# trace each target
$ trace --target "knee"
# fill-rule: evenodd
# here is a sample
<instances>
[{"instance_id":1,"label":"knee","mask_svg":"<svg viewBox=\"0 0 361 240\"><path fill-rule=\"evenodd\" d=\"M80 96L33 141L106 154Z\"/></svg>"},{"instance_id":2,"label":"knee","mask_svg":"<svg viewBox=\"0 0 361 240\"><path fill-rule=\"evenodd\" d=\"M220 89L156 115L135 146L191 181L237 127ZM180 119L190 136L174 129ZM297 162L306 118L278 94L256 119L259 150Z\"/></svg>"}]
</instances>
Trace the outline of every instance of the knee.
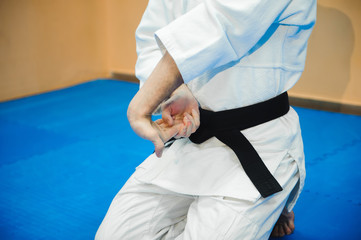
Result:
<instances>
[{"instance_id":1,"label":"knee","mask_svg":"<svg viewBox=\"0 0 361 240\"><path fill-rule=\"evenodd\" d=\"M102 228L100 227L97 232L95 236L95 240L116 240L125 239L118 236L115 232L109 231L105 231L104 228Z\"/></svg>"},{"instance_id":2,"label":"knee","mask_svg":"<svg viewBox=\"0 0 361 240\"><path fill-rule=\"evenodd\" d=\"M142 232L137 230L136 226L135 228L130 227L129 222L127 222L127 218L123 217L116 218L112 218L108 216L103 221L99 227L97 231L95 236L95 240L126 240L141 239L141 236Z\"/></svg>"},{"instance_id":3,"label":"knee","mask_svg":"<svg viewBox=\"0 0 361 240\"><path fill-rule=\"evenodd\" d=\"M95 236L95 240L107 240L114 239L113 237L106 233L108 232L106 231L103 222L98 229Z\"/></svg>"},{"instance_id":4,"label":"knee","mask_svg":"<svg viewBox=\"0 0 361 240\"><path fill-rule=\"evenodd\" d=\"M97 231L95 236L95 240L116 240L125 239L120 236L120 234L121 228L112 225L115 225L113 224L105 219L104 219Z\"/></svg>"}]
</instances>

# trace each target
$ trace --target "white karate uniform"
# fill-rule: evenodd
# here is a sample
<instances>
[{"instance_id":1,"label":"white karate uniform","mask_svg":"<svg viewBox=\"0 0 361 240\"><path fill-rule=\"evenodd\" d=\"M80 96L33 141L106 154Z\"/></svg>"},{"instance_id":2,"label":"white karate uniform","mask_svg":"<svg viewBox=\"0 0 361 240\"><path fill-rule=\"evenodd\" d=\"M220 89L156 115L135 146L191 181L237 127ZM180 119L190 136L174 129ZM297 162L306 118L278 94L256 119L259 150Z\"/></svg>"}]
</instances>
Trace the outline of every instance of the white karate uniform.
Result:
<instances>
[{"instance_id":1,"label":"white karate uniform","mask_svg":"<svg viewBox=\"0 0 361 240\"><path fill-rule=\"evenodd\" d=\"M158 158L153 154L142 163L114 200L97 234L98 239L267 239L273 226L284 207L292 209L304 185L305 171L302 140L297 113L291 108L287 114L275 120L241 131L257 151L267 167L285 190L264 199L246 175L237 157L231 149L214 137L201 144L194 144L187 138L177 140L164 151L162 158ZM203 109L218 111L242 107L270 99L290 89L298 80L304 68L306 54L307 42L316 19L316 0L176 0L150 0L136 33L138 57L136 73L142 85L157 64L166 49L173 58L183 78Z\"/></svg>"}]
</instances>

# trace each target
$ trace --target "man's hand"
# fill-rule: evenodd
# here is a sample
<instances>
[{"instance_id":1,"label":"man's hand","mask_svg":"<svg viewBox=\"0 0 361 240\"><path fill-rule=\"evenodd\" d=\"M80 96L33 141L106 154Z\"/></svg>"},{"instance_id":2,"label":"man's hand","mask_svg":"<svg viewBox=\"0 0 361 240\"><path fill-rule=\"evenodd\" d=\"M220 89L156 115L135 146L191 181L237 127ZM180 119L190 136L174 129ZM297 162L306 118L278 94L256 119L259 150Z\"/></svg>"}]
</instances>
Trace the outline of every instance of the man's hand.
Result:
<instances>
[{"instance_id":1,"label":"man's hand","mask_svg":"<svg viewBox=\"0 0 361 240\"><path fill-rule=\"evenodd\" d=\"M170 126L168 124L164 123L162 119L160 119L154 122L152 121L150 116L148 117L138 116L134 113L128 112L128 119L131 126L135 133L139 136L145 139L149 140L153 143L155 148L155 152L158 157L161 157L164 147L164 143L176 135L181 127L182 123L179 121L174 121L174 125Z\"/></svg>"},{"instance_id":2,"label":"man's hand","mask_svg":"<svg viewBox=\"0 0 361 240\"><path fill-rule=\"evenodd\" d=\"M136 134L143 138L151 141L155 147L155 152L158 157L160 157L164 148L164 143L171 139L173 137L177 138L184 137L189 137L192 133L196 131L200 124L199 110L198 103L187 86L183 84L172 93L170 98L166 102L161 105L162 113L162 119L158 119L154 123L151 119L150 115L145 117L137 112L139 111L132 111L132 109L128 109L128 119L132 128Z\"/></svg>"},{"instance_id":3,"label":"man's hand","mask_svg":"<svg viewBox=\"0 0 361 240\"><path fill-rule=\"evenodd\" d=\"M127 115L130 125L136 134L145 139L149 140L154 144L156 155L160 158L164 147L164 143L173 137L189 137L199 126L199 114L198 103L187 86L183 84L183 79L172 57L166 52L153 71L143 86L133 98L128 107ZM169 97L171 97L162 105L163 113L162 119L152 122L151 115L160 103Z\"/></svg>"},{"instance_id":4,"label":"man's hand","mask_svg":"<svg viewBox=\"0 0 361 240\"><path fill-rule=\"evenodd\" d=\"M137 135L145 139L149 140L154 143L156 155L160 158L164 146L164 142L174 136L178 132L179 124L173 124L169 126L165 123L156 123L151 121L151 114L161 102L168 98L179 86L183 84L183 80L175 62L168 52L166 52L153 71L141 89L139 90L130 103L128 107L127 115L130 125Z\"/></svg>"},{"instance_id":5,"label":"man's hand","mask_svg":"<svg viewBox=\"0 0 361 240\"><path fill-rule=\"evenodd\" d=\"M166 123L170 129L174 127L172 126L178 125L180 126L178 132L174 137L177 138L184 137L188 137L197 130L200 124L200 120L198 103L194 96L185 84L183 84L175 90L167 101L161 105L162 111L162 121L159 121L159 123Z\"/></svg>"}]
</instances>

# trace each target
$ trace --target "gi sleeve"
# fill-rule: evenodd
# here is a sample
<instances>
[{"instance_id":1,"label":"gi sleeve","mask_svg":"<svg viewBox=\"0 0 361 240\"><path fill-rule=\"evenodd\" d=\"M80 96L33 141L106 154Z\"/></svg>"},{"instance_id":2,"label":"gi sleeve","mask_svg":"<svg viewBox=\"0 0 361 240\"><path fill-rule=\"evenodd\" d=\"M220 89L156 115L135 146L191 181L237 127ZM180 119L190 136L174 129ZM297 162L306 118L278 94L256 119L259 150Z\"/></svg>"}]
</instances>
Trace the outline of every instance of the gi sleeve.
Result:
<instances>
[{"instance_id":1,"label":"gi sleeve","mask_svg":"<svg viewBox=\"0 0 361 240\"><path fill-rule=\"evenodd\" d=\"M167 25L170 21L169 10L167 11L168 6L162 1L156 0L152 0L154 1L149 1L148 5L144 13L141 21L137 28L135 36L136 38L136 48L138 57L135 68L135 73L140 82L140 88L152 72L155 67L161 58L162 54L154 38L154 32L163 27Z\"/></svg>"},{"instance_id":2,"label":"gi sleeve","mask_svg":"<svg viewBox=\"0 0 361 240\"><path fill-rule=\"evenodd\" d=\"M186 83L208 70L242 58L260 39L271 25L277 20L292 0L206 0L194 8L169 24L158 30L155 34L156 41L163 52L167 50L176 63L184 81Z\"/></svg>"}]
</instances>

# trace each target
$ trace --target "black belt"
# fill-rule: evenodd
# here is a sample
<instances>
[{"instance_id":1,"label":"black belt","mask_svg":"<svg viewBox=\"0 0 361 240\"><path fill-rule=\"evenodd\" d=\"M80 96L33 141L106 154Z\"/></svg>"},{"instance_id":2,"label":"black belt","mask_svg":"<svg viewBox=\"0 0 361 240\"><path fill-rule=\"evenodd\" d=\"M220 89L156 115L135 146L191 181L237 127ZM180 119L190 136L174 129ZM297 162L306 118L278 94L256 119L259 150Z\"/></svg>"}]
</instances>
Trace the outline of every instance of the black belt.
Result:
<instances>
[{"instance_id":1,"label":"black belt","mask_svg":"<svg viewBox=\"0 0 361 240\"><path fill-rule=\"evenodd\" d=\"M278 96L263 102L240 108L216 112L205 110L200 108L200 128L188 138L194 143L199 144L214 136L233 150L237 156L244 170L256 188L264 198L282 190L282 188L269 171L260 157L252 145L240 131L278 118L286 114L289 110L288 94L286 92Z\"/></svg>"}]
</instances>

